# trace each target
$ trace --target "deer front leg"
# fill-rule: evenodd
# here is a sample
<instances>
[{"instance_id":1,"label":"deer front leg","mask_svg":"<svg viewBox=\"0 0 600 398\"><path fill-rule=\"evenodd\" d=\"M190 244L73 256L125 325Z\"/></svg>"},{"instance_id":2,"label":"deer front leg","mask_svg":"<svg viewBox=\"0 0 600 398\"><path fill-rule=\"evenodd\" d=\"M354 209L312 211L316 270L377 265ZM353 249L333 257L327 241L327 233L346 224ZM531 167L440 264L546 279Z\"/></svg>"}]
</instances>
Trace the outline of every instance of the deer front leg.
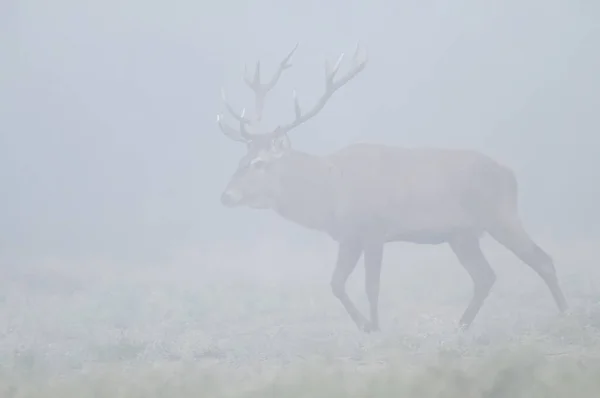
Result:
<instances>
[{"instance_id":1,"label":"deer front leg","mask_svg":"<svg viewBox=\"0 0 600 398\"><path fill-rule=\"evenodd\" d=\"M383 254L383 244L377 244L375 245L371 245L365 249L364 255L365 273L365 288L370 308L370 323L366 331L379 331L378 300L379 296L381 271Z\"/></svg>"},{"instance_id":2,"label":"deer front leg","mask_svg":"<svg viewBox=\"0 0 600 398\"><path fill-rule=\"evenodd\" d=\"M471 300L467 308L464 312L460 320L460 328L464 330L468 329L477 315L487 297L488 297L496 279L495 273L487 261L482 252L480 247L479 238L476 236L466 235L453 237L449 242L451 247L461 264L467 271L471 277L474 285L474 292Z\"/></svg>"},{"instance_id":3,"label":"deer front leg","mask_svg":"<svg viewBox=\"0 0 600 398\"><path fill-rule=\"evenodd\" d=\"M331 286L333 295L339 299L347 312L359 329L366 331L368 327L368 323L365 317L357 309L348 296L345 289L346 281L355 268L362 253L362 246L355 241L342 241L339 245L336 265L331 280Z\"/></svg>"}]
</instances>

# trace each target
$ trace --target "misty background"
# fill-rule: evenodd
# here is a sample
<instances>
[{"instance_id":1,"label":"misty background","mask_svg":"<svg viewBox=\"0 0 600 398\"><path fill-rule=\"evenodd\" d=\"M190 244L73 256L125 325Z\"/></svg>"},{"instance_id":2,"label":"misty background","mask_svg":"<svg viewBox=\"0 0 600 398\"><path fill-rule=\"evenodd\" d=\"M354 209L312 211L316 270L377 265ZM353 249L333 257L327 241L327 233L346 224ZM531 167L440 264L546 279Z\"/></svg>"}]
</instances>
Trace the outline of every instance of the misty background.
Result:
<instances>
[{"instance_id":1,"label":"misty background","mask_svg":"<svg viewBox=\"0 0 600 398\"><path fill-rule=\"evenodd\" d=\"M163 261L186 247L209 247L223 240L247 242L272 233L300 244L329 239L292 224L267 211L222 208L218 199L245 148L221 135L214 118L224 110L219 92L223 86L236 109L253 106L251 93L242 80L244 62L251 70L260 58L265 79L298 41L300 45L292 60L294 67L286 71L267 103L266 113L269 124L293 119L292 89L297 88L303 107L309 107L323 91L325 58L333 63L341 52L347 52L342 69L347 67L358 40L368 50L369 62L363 73L334 95L321 114L289 135L295 149L325 154L362 140L393 145L468 148L481 150L514 169L520 184L520 207L523 220L534 237L541 234L557 239L593 239L600 234L600 156L600 99L600 7L592 1L507 1L503 2L355 0L303 1L105 1L101 2L6 0L0 4L0 258L14 262L46 257L144 262Z\"/></svg>"}]
</instances>

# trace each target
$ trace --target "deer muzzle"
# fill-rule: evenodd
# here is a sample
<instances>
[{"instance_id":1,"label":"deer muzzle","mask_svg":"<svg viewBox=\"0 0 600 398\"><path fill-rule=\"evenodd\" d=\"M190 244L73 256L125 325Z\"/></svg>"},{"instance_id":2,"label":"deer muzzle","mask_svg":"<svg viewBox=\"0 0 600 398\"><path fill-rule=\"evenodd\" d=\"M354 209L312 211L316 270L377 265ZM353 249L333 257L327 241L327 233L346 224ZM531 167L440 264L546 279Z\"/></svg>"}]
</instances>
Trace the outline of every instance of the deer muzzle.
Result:
<instances>
[{"instance_id":1,"label":"deer muzzle","mask_svg":"<svg viewBox=\"0 0 600 398\"><path fill-rule=\"evenodd\" d=\"M237 205L241 201L242 197L242 195L237 191L231 190L227 190L222 193L221 198L221 203L226 207L233 207Z\"/></svg>"}]
</instances>

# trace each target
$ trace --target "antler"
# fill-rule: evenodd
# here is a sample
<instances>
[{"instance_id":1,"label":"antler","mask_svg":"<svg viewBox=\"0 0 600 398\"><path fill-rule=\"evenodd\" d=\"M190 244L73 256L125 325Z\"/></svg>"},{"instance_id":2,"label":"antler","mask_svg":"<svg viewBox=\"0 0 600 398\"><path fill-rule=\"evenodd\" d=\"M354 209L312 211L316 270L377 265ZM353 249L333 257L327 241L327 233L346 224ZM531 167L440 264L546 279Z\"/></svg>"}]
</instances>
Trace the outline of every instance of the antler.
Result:
<instances>
[{"instance_id":1,"label":"antler","mask_svg":"<svg viewBox=\"0 0 600 398\"><path fill-rule=\"evenodd\" d=\"M260 121L262 117L266 96L277 84L284 70L289 69L292 65L289 61L300 43L296 43L294 47L281 62L277 71L267 83L262 83L260 77L260 61L257 61L255 72L252 80L249 78L246 65L244 65L244 82L255 92L255 103L256 121ZM254 135L249 133L246 129L246 125L253 123L251 119L245 117L245 107L239 115L228 102L224 90L221 90L222 99L228 112L240 123L240 127L239 131L228 125L222 121L223 117L221 114L217 115L217 121L223 133L230 138L237 141L246 142L252 140Z\"/></svg>"},{"instance_id":2,"label":"antler","mask_svg":"<svg viewBox=\"0 0 600 398\"><path fill-rule=\"evenodd\" d=\"M296 117L294 121L288 124L278 126L273 132L264 134L252 134L247 131L246 126L252 124L253 120L245 116L245 107L239 115L227 101L224 90L222 90L222 98L227 110L240 124L239 131L223 122L223 115L217 115L217 121L223 133L228 137L236 141L247 142L259 135L285 134L318 114L323 108L331 96L339 89L363 70L367 62L367 54L361 61L359 57L360 47L358 43L353 59L354 66L347 74L336 81L334 80L345 54L341 54L333 68L326 62L326 90L317 103L306 114L302 113L296 91L293 92L295 113ZM244 81L254 91L256 100L255 106L256 112L256 122L261 120L267 93L275 87L284 70L292 66L289 61L298 47L298 42L290 53L281 61L278 69L268 83L261 83L260 78L260 61L258 61L252 81L248 76L246 67Z\"/></svg>"},{"instance_id":3,"label":"antler","mask_svg":"<svg viewBox=\"0 0 600 398\"><path fill-rule=\"evenodd\" d=\"M277 71L268 83L261 83L260 78L260 61L257 61L254 77L252 81L248 77L246 65L244 65L244 82L255 92L256 100L256 114L257 120L261 120L264 107L264 103L267 93L274 88L278 82L284 70L289 69L292 65L289 61L297 49L299 44L298 42L290 52L280 63L280 65Z\"/></svg>"},{"instance_id":4,"label":"antler","mask_svg":"<svg viewBox=\"0 0 600 398\"><path fill-rule=\"evenodd\" d=\"M302 115L302 113L297 94L295 90L293 91L294 104L296 119L291 123L277 127L275 133L280 134L284 134L297 127L318 114L323 108L331 96L341 87L347 83L365 68L368 58L366 54L362 60L359 59L360 44L357 44L353 59L353 67L347 74L336 81L334 81L335 76L339 69L344 56L343 52L332 69L327 61L326 64L326 90L317 103L309 111Z\"/></svg>"},{"instance_id":5,"label":"antler","mask_svg":"<svg viewBox=\"0 0 600 398\"><path fill-rule=\"evenodd\" d=\"M222 121L224 115L218 114L217 117L217 122L220 128L225 135L229 138L235 141L244 142L244 143L249 141L252 139L252 135L246 130L245 125L249 123L244 117L245 113L245 107L242 111L241 115L237 115L227 103L227 108L233 116L237 118L240 123L240 129L238 130L235 129Z\"/></svg>"}]
</instances>

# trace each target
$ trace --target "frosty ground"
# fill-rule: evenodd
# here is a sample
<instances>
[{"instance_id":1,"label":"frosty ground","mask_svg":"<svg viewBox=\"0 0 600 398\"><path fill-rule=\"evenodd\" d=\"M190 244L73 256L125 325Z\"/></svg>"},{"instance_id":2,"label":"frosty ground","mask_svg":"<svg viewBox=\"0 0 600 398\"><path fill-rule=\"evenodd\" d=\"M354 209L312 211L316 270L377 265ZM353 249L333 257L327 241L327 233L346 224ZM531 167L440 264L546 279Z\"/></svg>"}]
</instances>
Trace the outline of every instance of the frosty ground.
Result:
<instances>
[{"instance_id":1,"label":"frosty ground","mask_svg":"<svg viewBox=\"0 0 600 398\"><path fill-rule=\"evenodd\" d=\"M470 331L461 334L455 326L472 293L471 281L447 246L388 245L385 254L380 303L381 333L367 334L358 331L330 291L329 280L335 257L335 247L330 241L314 247L301 247L268 237L251 245L223 244L183 250L168 263L148 265L116 264L100 260L75 263L61 259L38 259L17 267L3 263L0 285L0 397L8 397L297 397L370 396L443 397L562 397L596 397L600 392L600 287L594 284L600 275L595 263L600 250L594 242L539 241L553 257L572 310L560 317L542 280L510 253L489 239L484 241L484 250L499 279ZM347 285L349 295L364 312L367 308L361 263Z\"/></svg>"}]
</instances>

